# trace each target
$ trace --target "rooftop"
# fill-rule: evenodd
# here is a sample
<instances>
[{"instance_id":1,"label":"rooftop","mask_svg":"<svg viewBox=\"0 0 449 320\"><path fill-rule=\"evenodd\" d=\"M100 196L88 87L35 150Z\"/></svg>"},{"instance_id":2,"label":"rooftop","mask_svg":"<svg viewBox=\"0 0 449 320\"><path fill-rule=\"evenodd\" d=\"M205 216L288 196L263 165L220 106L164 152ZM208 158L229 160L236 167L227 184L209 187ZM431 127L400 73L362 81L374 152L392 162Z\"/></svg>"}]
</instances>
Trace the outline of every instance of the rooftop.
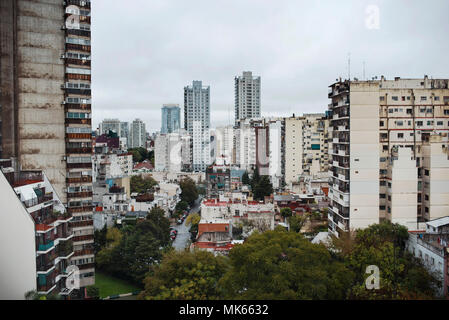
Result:
<instances>
[{"instance_id":1,"label":"rooftop","mask_svg":"<svg viewBox=\"0 0 449 320\"><path fill-rule=\"evenodd\" d=\"M437 228L445 225L449 225L449 216L445 217L444 217L432 220L426 223L426 224L435 228Z\"/></svg>"}]
</instances>

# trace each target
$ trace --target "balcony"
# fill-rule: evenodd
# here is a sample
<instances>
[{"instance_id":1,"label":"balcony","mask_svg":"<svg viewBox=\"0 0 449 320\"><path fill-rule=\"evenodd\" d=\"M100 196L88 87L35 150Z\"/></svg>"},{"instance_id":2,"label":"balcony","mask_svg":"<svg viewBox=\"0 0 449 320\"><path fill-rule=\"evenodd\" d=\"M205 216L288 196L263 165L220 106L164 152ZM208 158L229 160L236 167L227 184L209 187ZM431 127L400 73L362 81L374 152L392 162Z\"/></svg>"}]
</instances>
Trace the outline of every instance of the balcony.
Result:
<instances>
[{"instance_id":1,"label":"balcony","mask_svg":"<svg viewBox=\"0 0 449 320\"><path fill-rule=\"evenodd\" d=\"M87 30L73 29L67 29L66 33L67 35L71 35L87 37L91 37L91 31Z\"/></svg>"},{"instance_id":2,"label":"balcony","mask_svg":"<svg viewBox=\"0 0 449 320\"><path fill-rule=\"evenodd\" d=\"M91 169L92 167L92 163L67 163L67 167L68 169L81 168Z\"/></svg>"},{"instance_id":3,"label":"balcony","mask_svg":"<svg viewBox=\"0 0 449 320\"><path fill-rule=\"evenodd\" d=\"M73 5L75 5L79 7L88 8L88 9L92 7L91 6L90 0L65 0L65 2L66 6Z\"/></svg>"},{"instance_id":4,"label":"balcony","mask_svg":"<svg viewBox=\"0 0 449 320\"><path fill-rule=\"evenodd\" d=\"M88 226L93 226L93 220L86 220L82 221L72 221L71 226L73 228L83 227Z\"/></svg>"},{"instance_id":5,"label":"balcony","mask_svg":"<svg viewBox=\"0 0 449 320\"><path fill-rule=\"evenodd\" d=\"M87 45L82 45L76 44L66 43L66 51L70 50L86 52L91 52L91 46ZM90 21L90 17L85 17L88 18L89 18Z\"/></svg>"},{"instance_id":6,"label":"balcony","mask_svg":"<svg viewBox=\"0 0 449 320\"><path fill-rule=\"evenodd\" d=\"M73 207L67 208L67 211L72 214L73 213L91 212L92 212L94 207L92 206L83 206L79 207Z\"/></svg>"},{"instance_id":7,"label":"balcony","mask_svg":"<svg viewBox=\"0 0 449 320\"><path fill-rule=\"evenodd\" d=\"M52 248L53 246L54 248L54 241L51 241L45 244L39 244L38 246L38 250L36 251L45 252Z\"/></svg>"},{"instance_id":8,"label":"balcony","mask_svg":"<svg viewBox=\"0 0 449 320\"><path fill-rule=\"evenodd\" d=\"M69 154L89 154L89 155L93 153L92 148L93 147L81 147L79 148L66 148L66 153Z\"/></svg>"},{"instance_id":9,"label":"balcony","mask_svg":"<svg viewBox=\"0 0 449 320\"><path fill-rule=\"evenodd\" d=\"M21 171L20 173L16 173L14 177L14 179L11 184L12 184L13 188L14 188L30 184L35 183L43 182L43 176L41 171Z\"/></svg>"},{"instance_id":10,"label":"balcony","mask_svg":"<svg viewBox=\"0 0 449 320\"><path fill-rule=\"evenodd\" d=\"M90 98L91 94L91 90L90 89L86 89L68 88L64 88L66 94L80 95L89 96Z\"/></svg>"},{"instance_id":11,"label":"balcony","mask_svg":"<svg viewBox=\"0 0 449 320\"><path fill-rule=\"evenodd\" d=\"M70 178L66 178L66 182L70 184L71 183L87 183L92 182L92 177L90 176L84 176L86 177L81 177L75 178L77 177Z\"/></svg>"},{"instance_id":12,"label":"balcony","mask_svg":"<svg viewBox=\"0 0 449 320\"><path fill-rule=\"evenodd\" d=\"M94 255L94 250L92 249L82 249L84 250L79 250L74 252L74 256L79 256L90 255Z\"/></svg>"},{"instance_id":13,"label":"balcony","mask_svg":"<svg viewBox=\"0 0 449 320\"><path fill-rule=\"evenodd\" d=\"M93 263L88 263L90 264L77 265L80 270L87 269L95 268L95 264Z\"/></svg>"},{"instance_id":14,"label":"balcony","mask_svg":"<svg viewBox=\"0 0 449 320\"><path fill-rule=\"evenodd\" d=\"M80 119L66 118L65 121L66 124L82 124L91 125L91 119Z\"/></svg>"},{"instance_id":15,"label":"balcony","mask_svg":"<svg viewBox=\"0 0 449 320\"><path fill-rule=\"evenodd\" d=\"M66 138L69 139L85 139L91 141L92 137L91 133L66 133Z\"/></svg>"}]
</instances>

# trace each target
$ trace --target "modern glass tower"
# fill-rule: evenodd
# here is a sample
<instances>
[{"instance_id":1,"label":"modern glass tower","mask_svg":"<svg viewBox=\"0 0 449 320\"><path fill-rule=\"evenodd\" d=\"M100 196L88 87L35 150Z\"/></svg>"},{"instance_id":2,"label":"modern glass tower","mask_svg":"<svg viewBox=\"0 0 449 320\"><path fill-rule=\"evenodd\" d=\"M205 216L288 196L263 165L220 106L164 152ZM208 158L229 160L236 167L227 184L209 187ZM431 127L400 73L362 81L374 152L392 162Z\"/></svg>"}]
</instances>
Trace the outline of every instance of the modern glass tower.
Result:
<instances>
[{"instance_id":1,"label":"modern glass tower","mask_svg":"<svg viewBox=\"0 0 449 320\"><path fill-rule=\"evenodd\" d=\"M161 133L164 134L171 133L179 131L180 127L180 109L178 104L164 104L162 110L162 122Z\"/></svg>"}]
</instances>

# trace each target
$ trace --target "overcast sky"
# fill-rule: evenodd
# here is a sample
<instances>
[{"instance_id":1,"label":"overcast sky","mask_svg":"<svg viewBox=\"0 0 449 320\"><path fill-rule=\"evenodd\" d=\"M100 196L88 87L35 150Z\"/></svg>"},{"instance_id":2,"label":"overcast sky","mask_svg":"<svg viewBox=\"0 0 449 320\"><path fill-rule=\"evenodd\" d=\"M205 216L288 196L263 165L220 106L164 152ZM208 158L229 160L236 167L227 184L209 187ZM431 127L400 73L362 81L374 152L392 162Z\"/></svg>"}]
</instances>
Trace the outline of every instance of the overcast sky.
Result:
<instances>
[{"instance_id":1,"label":"overcast sky","mask_svg":"<svg viewBox=\"0 0 449 320\"><path fill-rule=\"evenodd\" d=\"M345 1L219 0L93 0L92 5L92 22L93 122L94 128L105 118L118 118L126 122L140 117L146 124L149 132L160 131L162 104L178 103L183 114L183 87L198 79L211 86L211 127L234 123L234 77L247 70L261 77L261 110L263 116L285 116L313 112L324 112L329 102L327 97L328 87L337 77L348 77L348 52L351 60L350 69L351 77L363 78L363 61L366 78L383 75L390 79L396 76L412 78L420 77L449 78L449 0L397 0ZM379 9L379 23L377 28L375 12L372 5Z\"/></svg>"}]
</instances>

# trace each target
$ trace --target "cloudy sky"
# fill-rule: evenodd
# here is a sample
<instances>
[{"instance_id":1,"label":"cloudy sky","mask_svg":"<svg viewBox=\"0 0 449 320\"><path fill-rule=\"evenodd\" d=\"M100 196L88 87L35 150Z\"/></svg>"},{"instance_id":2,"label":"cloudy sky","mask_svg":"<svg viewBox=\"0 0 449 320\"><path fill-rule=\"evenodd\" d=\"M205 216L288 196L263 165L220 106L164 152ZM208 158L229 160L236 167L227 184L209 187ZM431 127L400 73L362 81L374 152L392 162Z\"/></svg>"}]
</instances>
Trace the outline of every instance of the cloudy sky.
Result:
<instances>
[{"instance_id":1,"label":"cloudy sky","mask_svg":"<svg viewBox=\"0 0 449 320\"><path fill-rule=\"evenodd\" d=\"M321 1L277 0L93 0L92 4L93 90L93 119L95 128L103 118L118 118L126 122L140 117L147 125L147 131L152 132L160 130L162 104L178 103L183 111L183 87L198 79L211 86L211 119L212 127L234 123L234 77L245 71L261 76L261 109L264 116L283 116L313 112L325 112L328 103L327 88L337 77L348 77L348 54L350 53L350 76L362 79L365 64L365 78L383 75L390 79L396 76L413 78L422 76L449 78L449 0L419 0Z\"/></svg>"}]
</instances>

